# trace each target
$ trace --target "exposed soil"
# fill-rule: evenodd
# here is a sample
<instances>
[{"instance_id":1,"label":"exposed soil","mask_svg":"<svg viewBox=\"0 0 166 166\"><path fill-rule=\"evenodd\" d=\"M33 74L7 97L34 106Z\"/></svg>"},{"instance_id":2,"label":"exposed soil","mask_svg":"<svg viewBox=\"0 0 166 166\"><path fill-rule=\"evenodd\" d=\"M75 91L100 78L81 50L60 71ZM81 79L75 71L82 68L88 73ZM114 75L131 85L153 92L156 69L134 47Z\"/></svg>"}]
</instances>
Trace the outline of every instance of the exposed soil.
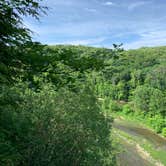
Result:
<instances>
[{"instance_id":1,"label":"exposed soil","mask_svg":"<svg viewBox=\"0 0 166 166\"><path fill-rule=\"evenodd\" d=\"M117 132L116 135L117 133L118 138L120 138L120 143L122 147L123 151L118 154L117 157L118 166L164 166L163 164L153 159L148 152L145 151L139 144L128 139L121 135ZM120 119L116 119L114 122L113 126L117 131L117 129L126 133L130 136L133 137L138 137L143 139L141 140L145 139L149 142L157 149L165 149L166 151L166 139L161 137L152 131L141 126L136 126L124 120Z\"/></svg>"}]
</instances>

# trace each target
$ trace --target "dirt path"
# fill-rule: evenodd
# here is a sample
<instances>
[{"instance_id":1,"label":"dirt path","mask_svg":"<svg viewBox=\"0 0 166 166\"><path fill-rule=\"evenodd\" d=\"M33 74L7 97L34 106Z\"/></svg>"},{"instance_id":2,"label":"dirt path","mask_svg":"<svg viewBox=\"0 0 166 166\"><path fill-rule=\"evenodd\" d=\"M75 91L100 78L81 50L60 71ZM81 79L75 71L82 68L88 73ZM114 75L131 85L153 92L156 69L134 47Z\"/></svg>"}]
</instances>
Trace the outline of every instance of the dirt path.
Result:
<instances>
[{"instance_id":1,"label":"dirt path","mask_svg":"<svg viewBox=\"0 0 166 166\"><path fill-rule=\"evenodd\" d=\"M148 161L146 156L146 158L141 156L140 154L136 147L136 146L133 145L125 141L122 143L121 141L122 148L124 149L121 153L117 155L117 161L118 166L155 166L149 159Z\"/></svg>"},{"instance_id":2,"label":"dirt path","mask_svg":"<svg viewBox=\"0 0 166 166\"><path fill-rule=\"evenodd\" d=\"M133 140L130 140L125 137L117 131L121 131L125 133L131 137L139 137L140 141L141 139L143 140L144 139L153 144L156 149L162 149L166 150L166 139L163 138L159 136L153 132L140 126L135 126L132 124L131 124L124 120L118 119L116 119L113 125L114 128L116 133L115 133L118 138L120 139L120 143L123 150L123 151L118 154L117 156L118 166L164 166L162 163L152 158L150 154L143 149L139 144L138 142L134 142Z\"/></svg>"}]
</instances>

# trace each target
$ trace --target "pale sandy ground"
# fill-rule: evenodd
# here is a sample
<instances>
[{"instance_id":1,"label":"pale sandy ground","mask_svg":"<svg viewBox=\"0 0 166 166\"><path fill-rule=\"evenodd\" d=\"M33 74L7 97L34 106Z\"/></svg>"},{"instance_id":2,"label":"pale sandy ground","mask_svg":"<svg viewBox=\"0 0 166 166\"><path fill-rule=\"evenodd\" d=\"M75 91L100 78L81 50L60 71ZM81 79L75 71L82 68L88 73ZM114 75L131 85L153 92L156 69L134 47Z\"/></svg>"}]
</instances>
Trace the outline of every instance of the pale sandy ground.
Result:
<instances>
[{"instance_id":1,"label":"pale sandy ground","mask_svg":"<svg viewBox=\"0 0 166 166\"><path fill-rule=\"evenodd\" d=\"M139 144L133 141L129 140L125 137L121 135L117 132L116 134L118 138L120 138L121 145L123 150L120 154L117 155L117 158L118 166L164 166L163 164L158 161L157 161L151 157L149 153L144 150ZM131 136L138 136L143 138L154 144L155 147L156 145L156 148L160 148L165 149L166 145L166 140L149 130L147 129L142 128L142 129L139 127L129 125L120 120L115 120L113 126L117 131L117 129L122 131L130 135Z\"/></svg>"}]
</instances>

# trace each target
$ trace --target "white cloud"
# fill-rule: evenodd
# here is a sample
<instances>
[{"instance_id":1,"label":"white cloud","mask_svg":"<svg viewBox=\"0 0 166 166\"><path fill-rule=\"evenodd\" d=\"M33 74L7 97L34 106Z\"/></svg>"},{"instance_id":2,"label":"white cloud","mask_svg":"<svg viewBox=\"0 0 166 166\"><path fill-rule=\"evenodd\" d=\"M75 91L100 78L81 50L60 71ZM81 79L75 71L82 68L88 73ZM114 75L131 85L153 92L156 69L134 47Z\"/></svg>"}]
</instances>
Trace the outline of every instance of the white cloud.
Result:
<instances>
[{"instance_id":1,"label":"white cloud","mask_svg":"<svg viewBox=\"0 0 166 166\"><path fill-rule=\"evenodd\" d=\"M144 5L147 4L147 1L140 1L136 2L129 4L128 9L130 11L134 10L134 9Z\"/></svg>"},{"instance_id":2,"label":"white cloud","mask_svg":"<svg viewBox=\"0 0 166 166\"><path fill-rule=\"evenodd\" d=\"M71 0L59 0L61 1L57 0L50 0L48 1L43 1L42 4L46 6L52 7L56 5L57 6L58 5L69 6L74 5L74 2Z\"/></svg>"},{"instance_id":3,"label":"white cloud","mask_svg":"<svg viewBox=\"0 0 166 166\"><path fill-rule=\"evenodd\" d=\"M86 11L93 13L97 12L97 10L93 8L85 8Z\"/></svg>"},{"instance_id":4,"label":"white cloud","mask_svg":"<svg viewBox=\"0 0 166 166\"><path fill-rule=\"evenodd\" d=\"M104 41L106 39L102 37L100 38L95 38L91 39L81 40L70 41L69 43L75 45L85 45L96 44Z\"/></svg>"},{"instance_id":5,"label":"white cloud","mask_svg":"<svg viewBox=\"0 0 166 166\"><path fill-rule=\"evenodd\" d=\"M140 39L139 39L136 41L125 44L124 47L127 49L134 49L139 48L145 46L157 46L166 45L166 30L155 30L157 31L144 32L141 34L140 35Z\"/></svg>"},{"instance_id":6,"label":"white cloud","mask_svg":"<svg viewBox=\"0 0 166 166\"><path fill-rule=\"evenodd\" d=\"M103 35L108 32L109 27L111 27L112 26L108 23L107 25L105 22L101 21L96 21L96 20L94 21L89 21L81 22L76 24L71 22L72 23L68 23L57 25L52 24L50 25L43 25L42 23L42 26L38 25L36 25L28 23L26 25L33 31L39 34L41 35L39 36L60 36L58 35L69 37L87 37L92 38L96 36L96 35L100 36Z\"/></svg>"},{"instance_id":7,"label":"white cloud","mask_svg":"<svg viewBox=\"0 0 166 166\"><path fill-rule=\"evenodd\" d=\"M55 11L52 15L41 20L41 22L37 23L28 19L24 24L36 33L32 36L40 41L45 43L52 44L67 44L82 45L105 46L109 47L112 43L120 40L124 41L124 47L128 49L133 48L138 48L144 46L166 45L166 23L165 25L166 17L163 13L164 11L164 4L160 4L159 6L155 6L155 12L152 10L155 4L147 5L152 2L149 0L142 0L135 2L131 1L119 4L117 2L115 3L108 0L100 0L96 0L96 3L92 3L88 0L83 1L73 0L49 0L58 4L57 11L55 6ZM137 8L142 9L146 12L141 12L137 11L132 15L130 12ZM120 7L116 10L104 10L108 7L115 7ZM64 4L67 1L66 5L74 5L71 7L66 7L60 6ZM88 12L93 14L87 14Z\"/></svg>"},{"instance_id":8,"label":"white cloud","mask_svg":"<svg viewBox=\"0 0 166 166\"><path fill-rule=\"evenodd\" d=\"M102 4L106 6L110 6L114 5L114 3L110 1L108 1L104 3Z\"/></svg>"},{"instance_id":9,"label":"white cloud","mask_svg":"<svg viewBox=\"0 0 166 166\"><path fill-rule=\"evenodd\" d=\"M53 45L58 44L64 44L79 45L93 45L100 44L100 42L102 42L107 38L101 37L97 37L99 38L93 38L82 40L70 40L62 42L57 42L51 43L53 42L47 44Z\"/></svg>"}]
</instances>

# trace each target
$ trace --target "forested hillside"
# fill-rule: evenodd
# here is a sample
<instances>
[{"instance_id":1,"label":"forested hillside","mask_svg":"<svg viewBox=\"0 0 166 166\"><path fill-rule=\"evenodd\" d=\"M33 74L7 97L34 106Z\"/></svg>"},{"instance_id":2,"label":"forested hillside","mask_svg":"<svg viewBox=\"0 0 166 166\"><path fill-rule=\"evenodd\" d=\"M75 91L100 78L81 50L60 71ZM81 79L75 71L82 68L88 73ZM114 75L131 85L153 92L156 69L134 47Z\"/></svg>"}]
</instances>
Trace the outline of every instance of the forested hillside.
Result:
<instances>
[{"instance_id":1,"label":"forested hillside","mask_svg":"<svg viewBox=\"0 0 166 166\"><path fill-rule=\"evenodd\" d=\"M166 47L144 48L126 51L121 48L121 45L114 45L114 49L99 48L80 46L63 45L51 46L32 41L29 29L24 28L22 20L22 16L30 15L38 19L40 12L45 13L45 7L41 7L37 1L25 1L1 0L0 5L1 9L0 16L0 54L0 165L5 166L55 166L68 166L116 166L116 148L113 143L112 130L113 114L121 113L131 116L138 116L159 133L166 137Z\"/></svg>"},{"instance_id":2,"label":"forested hillside","mask_svg":"<svg viewBox=\"0 0 166 166\"><path fill-rule=\"evenodd\" d=\"M104 84L100 84L101 96L108 96L106 100L105 106L108 110L117 111L121 111L125 114L133 116L138 116L142 119L144 119L147 124L156 130L156 132L161 133L165 136L166 128L166 93L166 47L156 47L152 48L143 48L135 50L124 51L117 59L110 59L110 61L107 61L108 65L104 71L103 74L105 78ZM103 93L102 89L105 89L105 92Z\"/></svg>"},{"instance_id":3,"label":"forested hillside","mask_svg":"<svg viewBox=\"0 0 166 166\"><path fill-rule=\"evenodd\" d=\"M0 100L1 104L0 121L1 133L0 137L1 141L0 156L1 165L90 165L97 163L100 165L108 165L115 164L114 148L112 146L112 142L110 134L112 118L104 116L101 105L98 100L98 96L95 92L95 84L93 84L94 78L91 78L92 73L98 73L106 66L102 55L112 55L112 51L101 49L83 47L65 46L60 46L50 47L41 45L37 43L27 43L23 45L11 47L6 46L14 52L14 56L10 59L10 57L4 57L1 61L1 93Z\"/></svg>"},{"instance_id":4,"label":"forested hillside","mask_svg":"<svg viewBox=\"0 0 166 166\"><path fill-rule=\"evenodd\" d=\"M28 43L20 48L16 47L13 48L16 56L9 61L1 61L1 122L1 162L4 166L8 163L31 165L36 165L42 163L53 163L60 164L71 163L72 166L75 162L87 164L95 162L108 165L115 162L113 158L114 151L111 147L110 130L111 121L110 117L111 113L121 112L128 115L139 116L143 119L145 118L154 129L165 136L166 125L165 116L166 115L165 104L166 68L165 70L166 51L166 47L147 48L143 48L136 50L124 51L116 47L114 50L102 48L96 48L80 46L46 46L36 43Z\"/></svg>"}]
</instances>

